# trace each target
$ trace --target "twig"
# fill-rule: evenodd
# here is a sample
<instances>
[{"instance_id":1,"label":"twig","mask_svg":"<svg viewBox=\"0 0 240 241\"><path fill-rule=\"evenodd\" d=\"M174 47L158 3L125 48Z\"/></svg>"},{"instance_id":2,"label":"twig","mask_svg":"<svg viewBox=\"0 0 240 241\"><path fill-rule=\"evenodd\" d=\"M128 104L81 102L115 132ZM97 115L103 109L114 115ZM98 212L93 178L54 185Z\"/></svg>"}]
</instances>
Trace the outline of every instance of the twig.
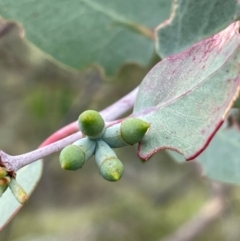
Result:
<instances>
[{"instance_id":1,"label":"twig","mask_svg":"<svg viewBox=\"0 0 240 241\"><path fill-rule=\"evenodd\" d=\"M125 113L133 107L138 90L138 87L132 91L110 106L101 111L100 113L103 117L105 121L112 121L119 117L123 114ZM40 146L45 146L62 139L78 131L79 131L78 125L77 121L71 123L60 129L47 138Z\"/></svg>"},{"instance_id":2,"label":"twig","mask_svg":"<svg viewBox=\"0 0 240 241\"><path fill-rule=\"evenodd\" d=\"M75 122L59 130L52 135L48 138L42 143L40 148L30 152L21 155L13 156L9 155L6 153L0 150L0 165L6 167L10 171L16 172L19 169L35 161L45 157L51 154L59 151L67 145L72 143L77 140L81 139L83 136L80 131L76 133L69 136L68 135L73 132L78 130L77 127L77 122ZM113 121L114 120L122 115L132 108L134 104L138 90L138 87L132 91L128 94L113 104L102 111L100 113L103 117L105 121L110 121L112 122L106 122L106 126L108 127L115 124L120 121Z\"/></svg>"}]
</instances>

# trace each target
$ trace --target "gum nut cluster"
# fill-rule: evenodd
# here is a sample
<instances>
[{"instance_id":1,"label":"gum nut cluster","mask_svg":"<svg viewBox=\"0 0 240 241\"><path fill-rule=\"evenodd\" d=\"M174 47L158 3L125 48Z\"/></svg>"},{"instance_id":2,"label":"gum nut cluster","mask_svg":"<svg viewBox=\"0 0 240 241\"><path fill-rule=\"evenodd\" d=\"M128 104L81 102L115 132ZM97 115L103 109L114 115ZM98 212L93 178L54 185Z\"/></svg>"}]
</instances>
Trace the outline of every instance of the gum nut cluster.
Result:
<instances>
[{"instance_id":1,"label":"gum nut cluster","mask_svg":"<svg viewBox=\"0 0 240 241\"><path fill-rule=\"evenodd\" d=\"M65 147L60 154L60 163L62 168L66 170L75 170L80 169L91 156L95 155L95 160L101 176L105 179L112 182L117 181L122 177L123 171L123 165L115 153L111 148L117 148L138 143L143 137L149 128L149 124L141 119L135 118L128 118L117 124L108 128L105 127L105 123L101 115L97 111L91 110L87 110L80 115L78 119L79 128L86 137L83 138Z\"/></svg>"},{"instance_id":2,"label":"gum nut cluster","mask_svg":"<svg viewBox=\"0 0 240 241\"><path fill-rule=\"evenodd\" d=\"M14 177L10 177L8 172L7 171L4 167L0 167L0 197L2 197L3 193L7 190L8 186L16 199L20 204L24 204L28 199L28 195L16 180Z\"/></svg>"}]
</instances>

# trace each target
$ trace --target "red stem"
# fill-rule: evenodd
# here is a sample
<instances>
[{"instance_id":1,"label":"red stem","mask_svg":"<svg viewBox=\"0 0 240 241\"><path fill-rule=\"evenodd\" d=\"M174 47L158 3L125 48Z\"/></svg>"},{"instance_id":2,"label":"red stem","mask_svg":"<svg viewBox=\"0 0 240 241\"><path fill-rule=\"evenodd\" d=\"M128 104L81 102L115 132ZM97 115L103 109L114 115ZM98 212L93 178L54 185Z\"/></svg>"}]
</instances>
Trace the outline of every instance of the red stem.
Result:
<instances>
[{"instance_id":1,"label":"red stem","mask_svg":"<svg viewBox=\"0 0 240 241\"><path fill-rule=\"evenodd\" d=\"M42 142L40 146L38 147L42 147L48 145L64 138L80 130L79 129L77 122L78 121L76 121L67 125L60 129L55 132Z\"/></svg>"}]
</instances>

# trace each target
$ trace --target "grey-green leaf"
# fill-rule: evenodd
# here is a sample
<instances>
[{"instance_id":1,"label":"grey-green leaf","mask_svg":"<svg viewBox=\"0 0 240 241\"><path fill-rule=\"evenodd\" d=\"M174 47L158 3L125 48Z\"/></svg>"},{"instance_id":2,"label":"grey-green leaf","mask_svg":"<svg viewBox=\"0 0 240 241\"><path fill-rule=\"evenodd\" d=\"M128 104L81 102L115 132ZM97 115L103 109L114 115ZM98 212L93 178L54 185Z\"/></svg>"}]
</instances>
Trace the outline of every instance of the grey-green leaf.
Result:
<instances>
[{"instance_id":1,"label":"grey-green leaf","mask_svg":"<svg viewBox=\"0 0 240 241\"><path fill-rule=\"evenodd\" d=\"M6 20L0 17L0 71L2 80L6 81L25 82L29 81L29 83L33 81L53 81L57 80L58 82L62 81L71 80L80 82L83 76L78 72L61 64L53 59L49 55L45 54L37 48L24 38L24 31L22 27L14 22Z\"/></svg>"},{"instance_id":2,"label":"grey-green leaf","mask_svg":"<svg viewBox=\"0 0 240 241\"><path fill-rule=\"evenodd\" d=\"M240 184L240 133L236 129L223 127L216 135L213 139L210 144L206 149L196 160L202 164L204 170L204 174L212 179L228 183Z\"/></svg>"},{"instance_id":3,"label":"grey-green leaf","mask_svg":"<svg viewBox=\"0 0 240 241\"><path fill-rule=\"evenodd\" d=\"M63 0L31 0L0 0L0 14L7 19L13 19L21 22L26 30L26 34L27 38L44 51L48 53L60 61L75 68L82 68L94 63L102 65L108 74L112 74L117 70L119 66L126 62L135 62L141 65L147 65L154 51L154 44L151 38L153 38L153 28L163 21L169 16L171 0L152 0L151 4L145 0L78 0L73 0L69 1Z\"/></svg>"},{"instance_id":4,"label":"grey-green leaf","mask_svg":"<svg viewBox=\"0 0 240 241\"><path fill-rule=\"evenodd\" d=\"M19 183L24 189L28 195L29 196L35 188L40 178L41 177L43 164L41 160L39 160L29 165L24 167L17 172L17 180ZM0 231L4 228L7 223L14 217L17 212L22 206L16 199L13 195L9 188L4 192L4 193L0 199Z\"/></svg>"},{"instance_id":5,"label":"grey-green leaf","mask_svg":"<svg viewBox=\"0 0 240 241\"><path fill-rule=\"evenodd\" d=\"M212 37L202 41L194 45L186 51L166 58L159 63L150 71L141 84L138 93L134 108L134 116L141 118L150 124L149 130L140 143L138 155L143 159L149 159L155 152L166 149L171 149L183 154L187 160L193 159L201 153L206 147L218 129L221 125L234 101L239 94L240 74L239 66L240 60L240 36L238 31L239 23L232 23L228 28Z\"/></svg>"},{"instance_id":6,"label":"grey-green leaf","mask_svg":"<svg viewBox=\"0 0 240 241\"><path fill-rule=\"evenodd\" d=\"M193 44L222 30L234 21L239 18L239 5L237 0L175 0L172 7L172 12L168 21L164 22L157 27L156 36L156 46L158 54L163 58L172 54L180 52L188 48Z\"/></svg>"}]
</instances>

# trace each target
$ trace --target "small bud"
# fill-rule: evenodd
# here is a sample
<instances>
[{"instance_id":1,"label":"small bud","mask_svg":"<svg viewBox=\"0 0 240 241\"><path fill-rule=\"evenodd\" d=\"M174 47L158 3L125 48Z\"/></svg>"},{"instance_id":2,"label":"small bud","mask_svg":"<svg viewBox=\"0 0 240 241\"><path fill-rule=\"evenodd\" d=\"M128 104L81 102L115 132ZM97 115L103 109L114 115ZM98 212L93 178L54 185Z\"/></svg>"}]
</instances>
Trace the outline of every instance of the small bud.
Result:
<instances>
[{"instance_id":1,"label":"small bud","mask_svg":"<svg viewBox=\"0 0 240 241\"><path fill-rule=\"evenodd\" d=\"M4 167L0 167L0 178L4 177L8 174L5 168Z\"/></svg>"},{"instance_id":2,"label":"small bud","mask_svg":"<svg viewBox=\"0 0 240 241\"><path fill-rule=\"evenodd\" d=\"M121 124L121 133L122 137L128 144L132 145L138 143L143 137L146 133L148 129L150 126L150 124L140 119L136 118L128 118L124 120L123 121Z\"/></svg>"},{"instance_id":3,"label":"small bud","mask_svg":"<svg viewBox=\"0 0 240 241\"><path fill-rule=\"evenodd\" d=\"M1 178L0 181L0 197L1 197L8 187L8 185L10 181L10 177L6 177L8 176Z\"/></svg>"},{"instance_id":4,"label":"small bud","mask_svg":"<svg viewBox=\"0 0 240 241\"><path fill-rule=\"evenodd\" d=\"M16 180L15 178L12 178L9 184L9 187L15 197L20 204L24 204L28 200L28 196L26 192L24 190Z\"/></svg>"},{"instance_id":5,"label":"small bud","mask_svg":"<svg viewBox=\"0 0 240 241\"><path fill-rule=\"evenodd\" d=\"M8 187L8 185L4 185L6 186L0 186L0 198L1 198L3 194L6 190Z\"/></svg>"},{"instance_id":6,"label":"small bud","mask_svg":"<svg viewBox=\"0 0 240 241\"><path fill-rule=\"evenodd\" d=\"M60 155L60 163L62 168L66 170L76 170L82 168L82 167L87 160L94 154L94 151L96 146L96 142L91 140L88 138L84 138L75 142L71 145L66 146L61 152Z\"/></svg>"},{"instance_id":7,"label":"small bud","mask_svg":"<svg viewBox=\"0 0 240 241\"><path fill-rule=\"evenodd\" d=\"M112 182L117 181L122 177L123 173L123 165L119 159L117 157L114 151L110 148L108 144L101 140L100 139L97 143L95 154L95 160L99 168L100 174L103 178L107 180Z\"/></svg>"},{"instance_id":8,"label":"small bud","mask_svg":"<svg viewBox=\"0 0 240 241\"><path fill-rule=\"evenodd\" d=\"M4 186L9 184L10 180L11 180L9 176L7 176L0 179L0 186Z\"/></svg>"},{"instance_id":9,"label":"small bud","mask_svg":"<svg viewBox=\"0 0 240 241\"><path fill-rule=\"evenodd\" d=\"M123 165L119 159L115 158L110 158L105 160L100 167L100 175L105 179L109 181L114 182L120 180L123 174Z\"/></svg>"},{"instance_id":10,"label":"small bud","mask_svg":"<svg viewBox=\"0 0 240 241\"><path fill-rule=\"evenodd\" d=\"M140 119L136 118L127 118L120 123L116 125L107 128L102 138L109 146L113 148L117 148L122 147L128 145L132 145L138 143L143 137L147 131L150 125L146 122Z\"/></svg>"},{"instance_id":11,"label":"small bud","mask_svg":"<svg viewBox=\"0 0 240 241\"><path fill-rule=\"evenodd\" d=\"M76 170L82 168L85 162L85 154L83 150L78 146L74 145L68 145L60 152L60 156L59 158L61 167L66 170Z\"/></svg>"},{"instance_id":12,"label":"small bud","mask_svg":"<svg viewBox=\"0 0 240 241\"><path fill-rule=\"evenodd\" d=\"M105 123L102 117L97 111L92 110L88 110L84 112L79 116L78 121L79 127L83 134L87 135L90 139L96 139L101 138L105 131Z\"/></svg>"}]
</instances>

